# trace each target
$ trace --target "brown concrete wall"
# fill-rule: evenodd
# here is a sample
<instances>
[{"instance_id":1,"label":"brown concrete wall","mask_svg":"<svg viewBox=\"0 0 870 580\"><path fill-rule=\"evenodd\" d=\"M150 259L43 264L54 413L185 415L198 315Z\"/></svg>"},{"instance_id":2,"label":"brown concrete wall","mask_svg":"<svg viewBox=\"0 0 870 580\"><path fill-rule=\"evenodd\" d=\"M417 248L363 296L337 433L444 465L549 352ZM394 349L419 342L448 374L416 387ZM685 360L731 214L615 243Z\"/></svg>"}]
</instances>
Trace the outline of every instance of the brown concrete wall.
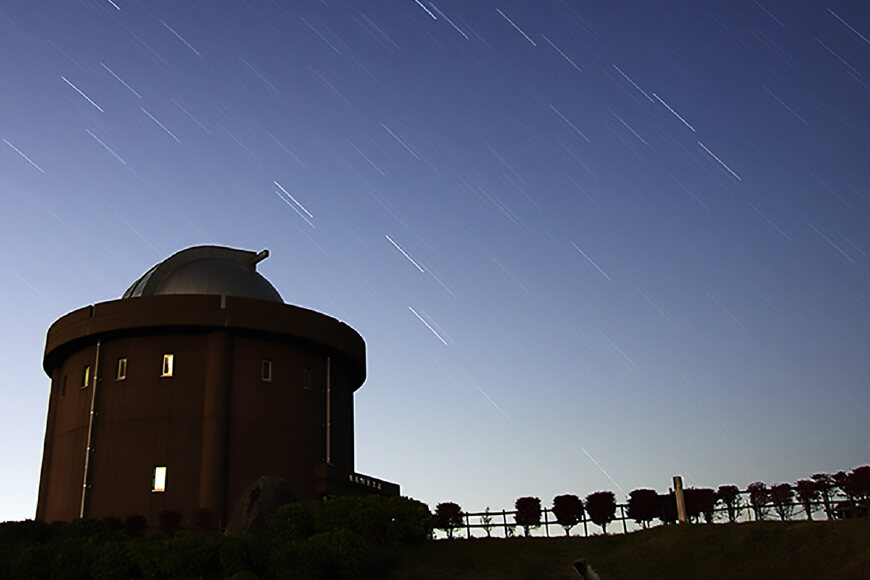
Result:
<instances>
[{"instance_id":1,"label":"brown concrete wall","mask_svg":"<svg viewBox=\"0 0 870 580\"><path fill-rule=\"evenodd\" d=\"M97 340L102 341L92 442L93 450L85 513L89 517L144 515L153 526L162 510L179 510L189 526L198 507L210 508L217 522L224 523L243 490L262 474L287 478L301 499L315 497L314 467L325 460L326 356L332 359L332 462L346 471L353 471L353 394L365 377L364 342L351 328L329 317L300 308L261 301L228 298L223 309L218 296L161 296L115 301L76 311L58 320L49 330L44 365L52 380L37 518L47 521L70 520L79 516L92 384L81 389L82 369L89 364L93 374ZM153 468L158 465L167 466L166 492L151 492ZM174 353L174 376L161 378L163 354ZM261 381L261 360L272 360L272 382ZM128 358L126 379L116 380L117 359ZM306 368L309 376L308 389L303 383Z\"/></svg>"}]
</instances>

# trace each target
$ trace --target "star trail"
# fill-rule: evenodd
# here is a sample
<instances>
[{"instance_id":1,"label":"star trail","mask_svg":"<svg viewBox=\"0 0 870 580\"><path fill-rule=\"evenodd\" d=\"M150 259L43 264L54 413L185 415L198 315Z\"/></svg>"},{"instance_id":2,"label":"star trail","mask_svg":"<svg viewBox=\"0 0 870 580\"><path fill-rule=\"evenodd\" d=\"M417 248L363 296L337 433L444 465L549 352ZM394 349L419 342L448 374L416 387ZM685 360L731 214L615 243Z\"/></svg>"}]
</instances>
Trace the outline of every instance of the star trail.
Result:
<instances>
[{"instance_id":1,"label":"star trail","mask_svg":"<svg viewBox=\"0 0 870 580\"><path fill-rule=\"evenodd\" d=\"M3 84L0 99L1 360L5 373L0 431L7 485L0 501L0 519L34 516L49 385L40 365L46 330L53 320L78 307L119 297L147 268L184 247L209 243L272 253L259 268L288 302L336 316L358 330L366 340L368 378L356 395L357 469L401 483L404 493L427 502L456 501L469 510L509 508L518 496L538 495L546 505L556 494L651 487L664 492L678 473L689 487L788 481L865 464L870 456L870 162L870 8L855 2L620 0L605 3L423 0L176 3L111 0L66 3L14 0L0 7Z\"/></svg>"}]
</instances>

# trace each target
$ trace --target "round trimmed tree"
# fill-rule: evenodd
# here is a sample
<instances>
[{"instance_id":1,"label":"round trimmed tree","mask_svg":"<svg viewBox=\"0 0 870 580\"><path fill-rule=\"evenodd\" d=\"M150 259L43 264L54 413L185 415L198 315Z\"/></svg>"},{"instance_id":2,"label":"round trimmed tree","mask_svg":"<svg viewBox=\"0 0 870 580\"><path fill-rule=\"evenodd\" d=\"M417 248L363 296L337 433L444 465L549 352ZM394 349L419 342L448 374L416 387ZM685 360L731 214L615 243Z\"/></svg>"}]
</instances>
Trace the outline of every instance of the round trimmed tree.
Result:
<instances>
[{"instance_id":1,"label":"round trimmed tree","mask_svg":"<svg viewBox=\"0 0 870 580\"><path fill-rule=\"evenodd\" d=\"M552 511L556 518L558 523L564 528L566 536L570 535L570 531L572 527L581 521L584 513L584 508L582 500L575 495L571 494L557 495L553 500L553 504Z\"/></svg>"},{"instance_id":2,"label":"round trimmed tree","mask_svg":"<svg viewBox=\"0 0 870 580\"><path fill-rule=\"evenodd\" d=\"M615 497L612 491L598 491L587 496L585 500L586 511L593 522L601 527L604 534L607 535L606 526L615 518L616 506Z\"/></svg>"}]
</instances>

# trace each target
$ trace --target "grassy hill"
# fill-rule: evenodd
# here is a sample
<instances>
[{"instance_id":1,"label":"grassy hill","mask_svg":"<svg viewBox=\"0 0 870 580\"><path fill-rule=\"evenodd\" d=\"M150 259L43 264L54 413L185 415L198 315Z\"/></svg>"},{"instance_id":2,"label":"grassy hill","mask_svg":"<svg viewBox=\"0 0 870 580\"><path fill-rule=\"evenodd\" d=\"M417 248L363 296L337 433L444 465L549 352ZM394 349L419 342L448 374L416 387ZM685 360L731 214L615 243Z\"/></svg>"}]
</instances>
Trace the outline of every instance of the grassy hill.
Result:
<instances>
[{"instance_id":1,"label":"grassy hill","mask_svg":"<svg viewBox=\"0 0 870 580\"><path fill-rule=\"evenodd\" d=\"M870 519L827 522L756 522L730 525L720 524L670 525L624 535L600 536L588 538L541 538L479 539L430 542L407 548L402 555L396 577L402 580L439 580L459 578L515 580L550 579L580 579L572 567L574 560L585 559L604 580L677 579L733 580L764 578L846 580L870 579Z\"/></svg>"},{"instance_id":2,"label":"grassy hill","mask_svg":"<svg viewBox=\"0 0 870 580\"><path fill-rule=\"evenodd\" d=\"M540 538L425 540L430 515L422 504L396 498L373 498L284 505L273 517L266 531L227 537L219 532L155 531L139 536L112 530L106 521L80 520L58 526L33 521L0 523L0 580L67 579L199 579L203 580L302 579L366 580L375 578L406 580L496 579L503 580L580 579L571 564L580 559L587 560L603 580L674 579L684 578L740 580L754 578L870 580L870 518L839 521L672 525L613 536Z\"/></svg>"}]
</instances>

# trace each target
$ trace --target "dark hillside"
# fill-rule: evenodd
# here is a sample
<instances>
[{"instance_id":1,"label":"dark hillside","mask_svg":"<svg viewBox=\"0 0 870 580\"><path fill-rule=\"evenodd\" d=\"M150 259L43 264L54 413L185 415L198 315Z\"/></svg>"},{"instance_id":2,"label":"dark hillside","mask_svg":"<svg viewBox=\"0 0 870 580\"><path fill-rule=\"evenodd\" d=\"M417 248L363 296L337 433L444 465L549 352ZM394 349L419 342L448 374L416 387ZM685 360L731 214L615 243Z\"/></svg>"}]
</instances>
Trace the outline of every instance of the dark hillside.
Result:
<instances>
[{"instance_id":1,"label":"dark hillside","mask_svg":"<svg viewBox=\"0 0 870 580\"><path fill-rule=\"evenodd\" d=\"M426 580L463 578L516 580L580 578L571 566L575 560L586 559L603 580L676 579L734 580L763 578L847 580L870 579L870 519L827 522L759 522L736 524L664 526L625 535L599 536L588 538L528 538L459 540L431 542L411 547L405 552L396 577L405 580Z\"/></svg>"}]
</instances>

